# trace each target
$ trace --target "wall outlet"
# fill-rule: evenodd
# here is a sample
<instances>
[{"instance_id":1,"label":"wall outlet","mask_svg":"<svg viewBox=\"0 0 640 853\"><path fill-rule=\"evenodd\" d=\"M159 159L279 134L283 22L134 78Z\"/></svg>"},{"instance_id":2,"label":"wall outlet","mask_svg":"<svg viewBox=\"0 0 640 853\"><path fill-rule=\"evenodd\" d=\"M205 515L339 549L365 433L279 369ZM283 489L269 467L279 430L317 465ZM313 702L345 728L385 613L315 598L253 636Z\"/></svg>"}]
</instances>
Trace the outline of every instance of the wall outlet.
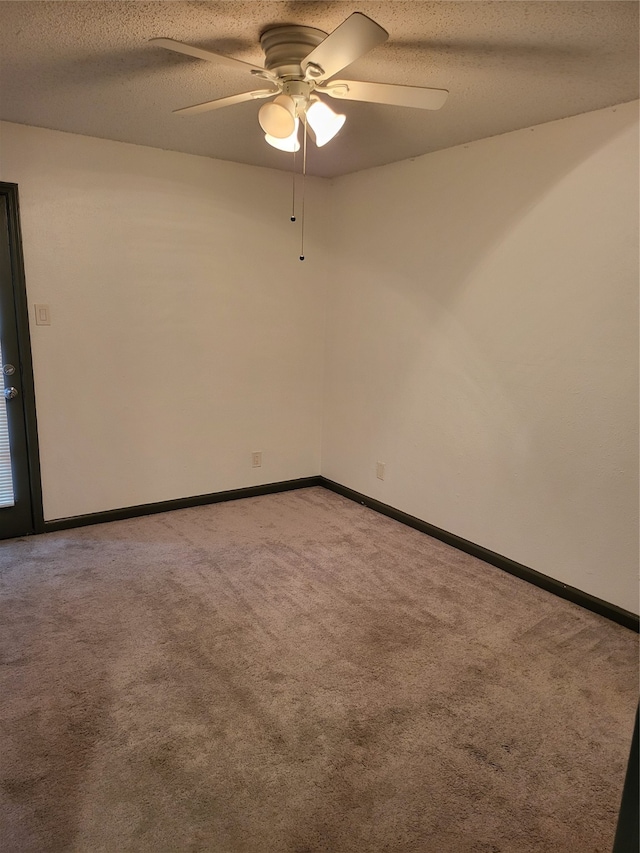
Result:
<instances>
[{"instance_id":1,"label":"wall outlet","mask_svg":"<svg viewBox=\"0 0 640 853\"><path fill-rule=\"evenodd\" d=\"M381 462L376 462L376 475L379 480L384 480L385 476L385 463Z\"/></svg>"},{"instance_id":2,"label":"wall outlet","mask_svg":"<svg viewBox=\"0 0 640 853\"><path fill-rule=\"evenodd\" d=\"M252 463L252 467L256 468L257 467L261 467L262 463L262 454L261 450L256 452L252 452L251 457Z\"/></svg>"}]
</instances>

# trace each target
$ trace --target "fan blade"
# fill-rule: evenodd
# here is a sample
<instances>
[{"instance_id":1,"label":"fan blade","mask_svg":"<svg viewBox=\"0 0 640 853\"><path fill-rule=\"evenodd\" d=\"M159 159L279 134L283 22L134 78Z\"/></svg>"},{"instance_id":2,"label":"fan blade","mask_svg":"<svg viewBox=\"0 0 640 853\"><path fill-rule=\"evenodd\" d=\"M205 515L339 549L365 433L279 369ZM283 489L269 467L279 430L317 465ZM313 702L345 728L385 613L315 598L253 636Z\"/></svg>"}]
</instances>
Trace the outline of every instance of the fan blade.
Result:
<instances>
[{"instance_id":1,"label":"fan blade","mask_svg":"<svg viewBox=\"0 0 640 853\"><path fill-rule=\"evenodd\" d=\"M240 70L248 71L255 75L271 79L275 79L275 75L263 68L225 55L206 50L190 45L168 38L154 38L149 41L160 47L200 59L225 65Z\"/></svg>"},{"instance_id":2,"label":"fan blade","mask_svg":"<svg viewBox=\"0 0 640 853\"><path fill-rule=\"evenodd\" d=\"M259 90L243 93L209 101L172 111L175 113L184 115L191 114L191 115L213 110L239 103L245 102L250 100L264 98L278 94L278 89L270 89L268 90Z\"/></svg>"},{"instance_id":3,"label":"fan blade","mask_svg":"<svg viewBox=\"0 0 640 853\"><path fill-rule=\"evenodd\" d=\"M362 13L355 12L351 15L321 42L301 63L302 70L306 73L309 68L308 76L317 80L325 80L331 77L376 46L388 40L388 34L382 27Z\"/></svg>"},{"instance_id":4,"label":"fan blade","mask_svg":"<svg viewBox=\"0 0 640 853\"><path fill-rule=\"evenodd\" d=\"M333 81L326 87L320 86L315 89L334 98L369 102L422 109L437 110L443 106L449 94L449 90L357 81Z\"/></svg>"}]
</instances>

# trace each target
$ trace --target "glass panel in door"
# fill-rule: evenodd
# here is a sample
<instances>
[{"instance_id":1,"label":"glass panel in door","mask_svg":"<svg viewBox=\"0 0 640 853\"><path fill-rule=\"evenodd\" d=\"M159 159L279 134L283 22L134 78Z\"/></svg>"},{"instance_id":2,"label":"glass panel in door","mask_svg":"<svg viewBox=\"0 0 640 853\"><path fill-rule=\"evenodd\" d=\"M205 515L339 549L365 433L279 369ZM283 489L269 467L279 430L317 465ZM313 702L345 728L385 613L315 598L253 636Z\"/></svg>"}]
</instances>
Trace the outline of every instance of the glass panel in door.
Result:
<instances>
[{"instance_id":1,"label":"glass panel in door","mask_svg":"<svg viewBox=\"0 0 640 853\"><path fill-rule=\"evenodd\" d=\"M7 507L14 506L15 500L12 465L11 461L7 415L7 402L3 394L0 398L0 507ZM0 341L0 366L4 363L2 352L2 346Z\"/></svg>"}]
</instances>

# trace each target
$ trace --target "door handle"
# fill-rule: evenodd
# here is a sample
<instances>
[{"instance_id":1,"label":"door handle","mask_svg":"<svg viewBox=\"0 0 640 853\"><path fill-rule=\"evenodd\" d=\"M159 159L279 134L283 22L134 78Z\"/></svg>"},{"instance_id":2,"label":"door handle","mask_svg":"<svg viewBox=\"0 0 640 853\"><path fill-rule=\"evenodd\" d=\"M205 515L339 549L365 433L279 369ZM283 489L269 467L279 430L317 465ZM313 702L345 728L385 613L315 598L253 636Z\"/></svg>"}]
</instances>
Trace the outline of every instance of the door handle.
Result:
<instances>
[{"instance_id":1,"label":"door handle","mask_svg":"<svg viewBox=\"0 0 640 853\"><path fill-rule=\"evenodd\" d=\"M4 396L6 400L10 400L16 398L19 393L18 389L14 387L4 388Z\"/></svg>"}]
</instances>

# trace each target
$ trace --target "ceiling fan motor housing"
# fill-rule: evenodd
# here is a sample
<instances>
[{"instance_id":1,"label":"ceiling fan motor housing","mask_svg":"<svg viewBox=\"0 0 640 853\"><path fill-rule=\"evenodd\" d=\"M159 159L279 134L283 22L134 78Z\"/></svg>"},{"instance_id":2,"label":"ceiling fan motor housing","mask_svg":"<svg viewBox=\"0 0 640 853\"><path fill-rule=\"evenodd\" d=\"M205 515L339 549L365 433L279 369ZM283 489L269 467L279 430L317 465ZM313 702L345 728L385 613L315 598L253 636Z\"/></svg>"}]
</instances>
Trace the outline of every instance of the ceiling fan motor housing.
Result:
<instances>
[{"instance_id":1,"label":"ceiling fan motor housing","mask_svg":"<svg viewBox=\"0 0 640 853\"><path fill-rule=\"evenodd\" d=\"M302 61L328 36L324 31L311 27L292 25L272 27L261 35L260 43L265 55L265 67L282 79L302 80L304 76L301 66Z\"/></svg>"}]
</instances>

